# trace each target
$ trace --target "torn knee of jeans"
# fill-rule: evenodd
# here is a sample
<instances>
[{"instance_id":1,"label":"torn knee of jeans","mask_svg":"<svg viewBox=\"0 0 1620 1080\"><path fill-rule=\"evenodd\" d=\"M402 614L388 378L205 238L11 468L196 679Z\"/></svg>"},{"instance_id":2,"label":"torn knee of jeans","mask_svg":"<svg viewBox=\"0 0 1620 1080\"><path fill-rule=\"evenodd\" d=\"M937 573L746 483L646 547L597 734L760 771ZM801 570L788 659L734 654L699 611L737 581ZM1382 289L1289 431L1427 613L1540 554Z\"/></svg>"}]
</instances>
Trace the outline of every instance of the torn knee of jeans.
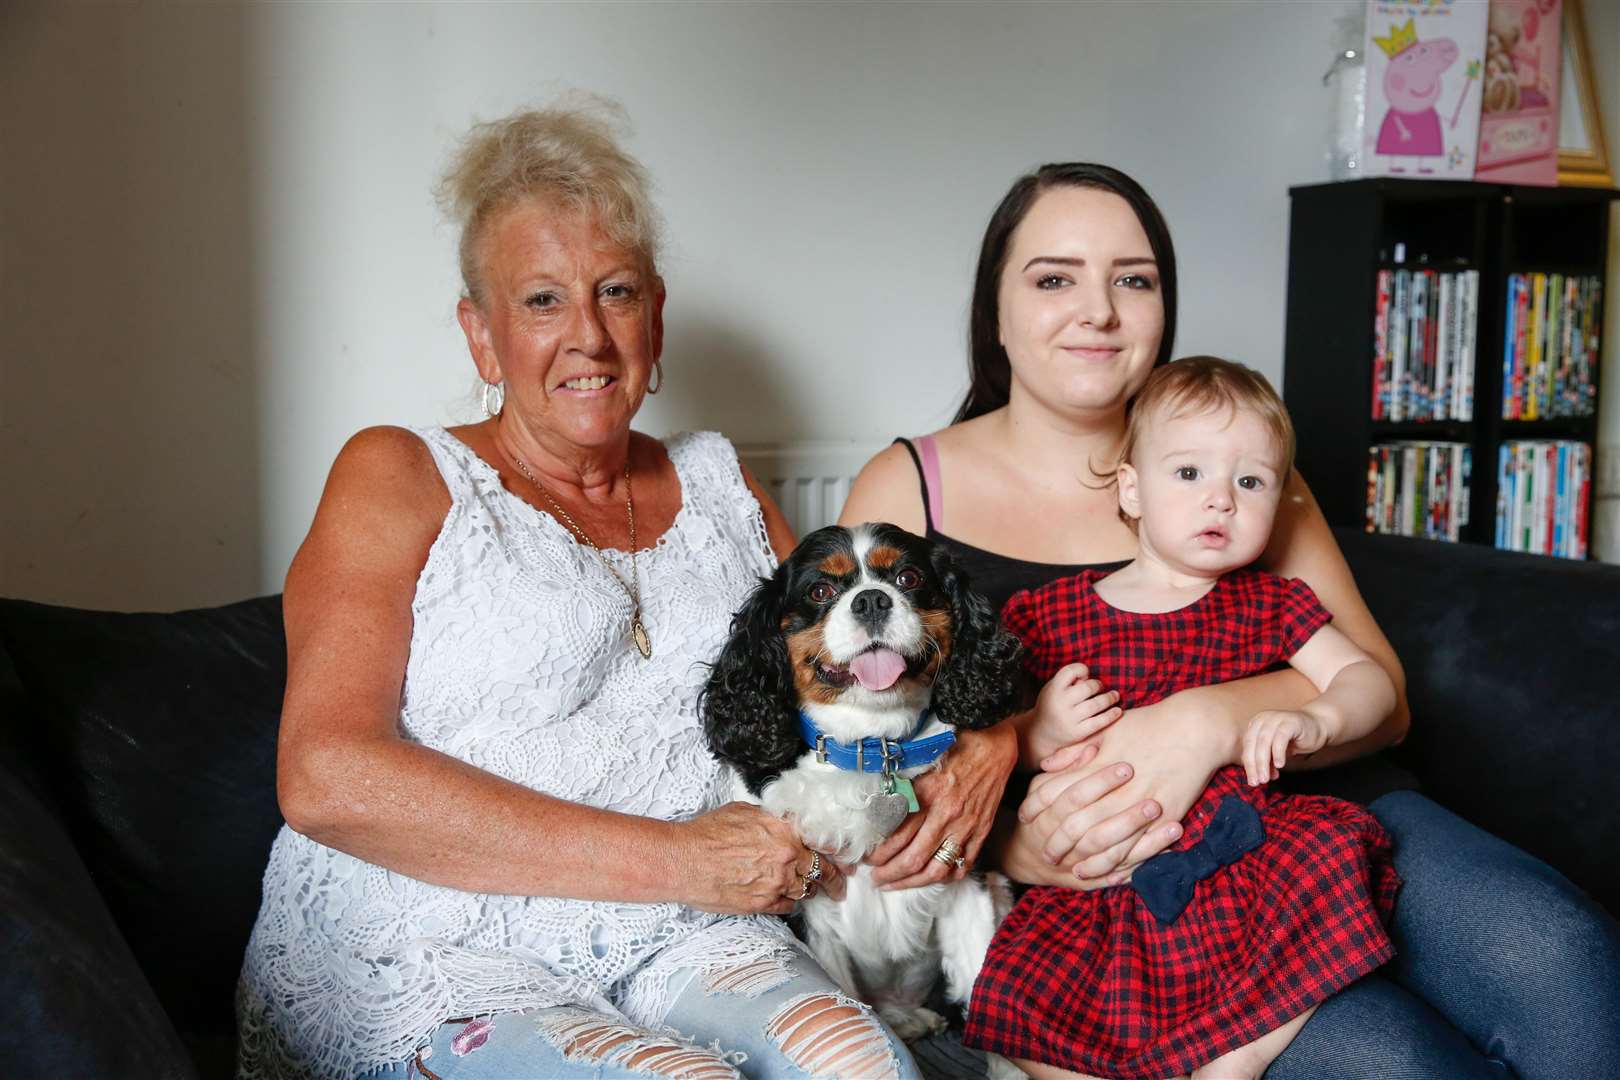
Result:
<instances>
[{"instance_id":1,"label":"torn knee of jeans","mask_svg":"<svg viewBox=\"0 0 1620 1080\"><path fill-rule=\"evenodd\" d=\"M704 984L705 990L710 993L727 993L752 998L783 985L794 977L794 973L783 956L773 954L758 958L734 967L713 972L706 976Z\"/></svg>"},{"instance_id":2,"label":"torn knee of jeans","mask_svg":"<svg viewBox=\"0 0 1620 1080\"><path fill-rule=\"evenodd\" d=\"M893 1048L879 1018L865 1006L843 995L816 993L798 996L785 1004L767 1023L767 1035L792 1063L816 1079L853 1076L898 1080L899 1066Z\"/></svg>"},{"instance_id":3,"label":"torn knee of jeans","mask_svg":"<svg viewBox=\"0 0 1620 1080\"><path fill-rule=\"evenodd\" d=\"M540 1020L540 1031L566 1060L575 1063L610 1065L650 1076L684 1080L740 1080L740 1075L732 1065L716 1055L669 1038L622 1025L600 1017L569 1013Z\"/></svg>"}]
</instances>

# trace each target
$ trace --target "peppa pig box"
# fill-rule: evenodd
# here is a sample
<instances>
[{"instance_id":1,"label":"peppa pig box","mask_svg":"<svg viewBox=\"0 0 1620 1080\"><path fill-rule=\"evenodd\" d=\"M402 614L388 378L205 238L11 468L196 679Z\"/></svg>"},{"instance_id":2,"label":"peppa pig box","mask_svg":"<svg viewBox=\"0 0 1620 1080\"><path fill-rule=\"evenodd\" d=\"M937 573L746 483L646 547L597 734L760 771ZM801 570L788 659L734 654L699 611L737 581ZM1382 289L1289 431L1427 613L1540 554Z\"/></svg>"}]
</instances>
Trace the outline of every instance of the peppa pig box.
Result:
<instances>
[{"instance_id":1,"label":"peppa pig box","mask_svg":"<svg viewBox=\"0 0 1620 1080\"><path fill-rule=\"evenodd\" d=\"M1413 2L1367 1L1365 49L1367 80L1364 175L1467 180L1474 176L1481 108L1483 63L1488 7L1480 0L1417 0Z\"/></svg>"},{"instance_id":2,"label":"peppa pig box","mask_svg":"<svg viewBox=\"0 0 1620 1080\"><path fill-rule=\"evenodd\" d=\"M1557 184L1557 153L1561 76L1561 0L1490 0L1483 91L1483 111L1475 176L1482 181L1553 186Z\"/></svg>"}]
</instances>

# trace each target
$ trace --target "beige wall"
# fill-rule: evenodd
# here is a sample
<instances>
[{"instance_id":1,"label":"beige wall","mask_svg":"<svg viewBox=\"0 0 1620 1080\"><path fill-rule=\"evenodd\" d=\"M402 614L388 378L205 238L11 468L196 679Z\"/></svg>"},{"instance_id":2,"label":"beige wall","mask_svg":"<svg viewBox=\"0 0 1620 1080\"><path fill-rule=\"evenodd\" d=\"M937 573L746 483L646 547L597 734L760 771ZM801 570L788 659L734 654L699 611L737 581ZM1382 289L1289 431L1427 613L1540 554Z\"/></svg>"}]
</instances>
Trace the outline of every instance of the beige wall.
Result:
<instances>
[{"instance_id":1,"label":"beige wall","mask_svg":"<svg viewBox=\"0 0 1620 1080\"><path fill-rule=\"evenodd\" d=\"M245 153L250 124L241 13L228 7L9 6L0 7L0 456L6 480L0 515L0 594L87 605L172 607L238 598L258 591L264 578L260 445L261 405L252 355L259 270L247 230L255 192Z\"/></svg>"},{"instance_id":2,"label":"beige wall","mask_svg":"<svg viewBox=\"0 0 1620 1080\"><path fill-rule=\"evenodd\" d=\"M0 593L84 605L173 608L275 590L311 516L329 462L348 433L371 423L438 423L471 415L472 371L455 328L453 240L427 195L454 135L468 123L581 86L621 99L636 124L628 144L651 168L669 224L668 389L643 414L648 430L718 427L745 443L807 438L867 442L941 425L962 388L966 293L978 236L992 205L1019 171L1046 160L1089 158L1118 164L1146 182L1171 219L1183 265L1182 348L1234 355L1280 377L1288 185L1324 179L1322 76L1335 16L1358 5L1344 3L817 3L9 4L0 9L0 456L10 480L0 551ZM1616 71L1615 13L1591 11L1597 65ZM1604 410L1620 414L1620 378L1609 378ZM1620 114L1613 79L1604 86L1607 114Z\"/></svg>"}]
</instances>

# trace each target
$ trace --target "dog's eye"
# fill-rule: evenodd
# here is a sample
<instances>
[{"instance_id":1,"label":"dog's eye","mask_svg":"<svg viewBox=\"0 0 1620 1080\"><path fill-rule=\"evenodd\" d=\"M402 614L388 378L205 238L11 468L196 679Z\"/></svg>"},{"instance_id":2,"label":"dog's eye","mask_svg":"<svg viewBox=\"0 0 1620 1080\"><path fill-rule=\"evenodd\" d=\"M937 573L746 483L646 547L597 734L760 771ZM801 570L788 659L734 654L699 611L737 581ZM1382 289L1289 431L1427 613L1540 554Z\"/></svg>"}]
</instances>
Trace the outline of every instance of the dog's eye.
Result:
<instances>
[{"instance_id":1,"label":"dog's eye","mask_svg":"<svg viewBox=\"0 0 1620 1080\"><path fill-rule=\"evenodd\" d=\"M918 587L922 582L922 576L916 569L908 567L900 571L895 578L896 585L903 589L910 589Z\"/></svg>"},{"instance_id":2,"label":"dog's eye","mask_svg":"<svg viewBox=\"0 0 1620 1080\"><path fill-rule=\"evenodd\" d=\"M824 581L820 581L811 585L808 591L808 596L811 601L817 604L824 604L834 599L838 591L830 584Z\"/></svg>"}]
</instances>

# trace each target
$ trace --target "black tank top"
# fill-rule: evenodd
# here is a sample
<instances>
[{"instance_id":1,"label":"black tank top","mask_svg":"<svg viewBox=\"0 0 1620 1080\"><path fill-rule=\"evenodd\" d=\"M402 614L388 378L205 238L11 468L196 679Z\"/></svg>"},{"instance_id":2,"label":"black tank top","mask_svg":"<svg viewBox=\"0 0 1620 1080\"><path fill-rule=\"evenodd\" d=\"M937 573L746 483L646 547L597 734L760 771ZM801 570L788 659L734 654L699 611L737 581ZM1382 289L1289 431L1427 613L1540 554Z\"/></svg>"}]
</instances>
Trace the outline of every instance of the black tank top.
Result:
<instances>
[{"instance_id":1,"label":"black tank top","mask_svg":"<svg viewBox=\"0 0 1620 1080\"><path fill-rule=\"evenodd\" d=\"M917 470L926 526L926 538L946 548L975 590L987 597L998 612L1014 593L1026 589L1035 589L1061 578L1075 575L1086 569L1113 571L1126 565L1125 561L1095 564L1058 564L1029 561L999 554L969 545L939 532L932 516L932 504L925 471L916 447L910 439L901 438L894 440L907 449Z\"/></svg>"}]
</instances>

